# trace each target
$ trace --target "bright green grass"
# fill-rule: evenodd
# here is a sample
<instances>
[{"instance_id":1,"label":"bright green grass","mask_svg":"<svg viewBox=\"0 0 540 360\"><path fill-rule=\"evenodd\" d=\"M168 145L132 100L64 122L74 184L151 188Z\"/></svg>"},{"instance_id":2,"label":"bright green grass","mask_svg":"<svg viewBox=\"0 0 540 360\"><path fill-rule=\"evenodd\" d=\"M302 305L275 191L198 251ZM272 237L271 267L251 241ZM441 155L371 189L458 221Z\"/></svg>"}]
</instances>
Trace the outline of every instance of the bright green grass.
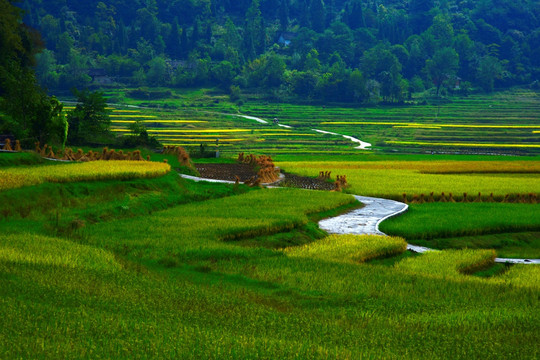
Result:
<instances>
[{"instance_id":1,"label":"bright green grass","mask_svg":"<svg viewBox=\"0 0 540 360\"><path fill-rule=\"evenodd\" d=\"M0 222L0 234L5 242L0 251L0 358L146 358L221 359L276 358L283 359L454 359L539 358L540 266L513 266L505 273L485 279L464 274L490 265L493 253L489 251L447 251L411 257L400 256L392 263L375 261L364 263L342 261L346 256L335 241L330 248L316 241L311 245L321 256L305 257L288 256L288 251L243 246L252 237L309 225L310 213L328 210L351 201L347 195L287 189L266 189L229 197L182 205L156 213L158 202L147 202L151 211L130 213L128 218L115 210L96 224L90 221L70 239L42 235L43 228L35 227L36 234L28 234L28 223L44 224L46 216L32 211L26 218L15 212L4 222ZM188 201L236 193L233 187L184 181L170 175L161 178L133 180L123 188L119 181L67 184L71 190L62 195L59 184L49 184L9 191L12 203L25 198L28 204L35 198L40 206L66 198L63 204L52 204L51 215L60 207L84 217L123 203L130 209L147 203L136 199L147 196L164 201L177 190ZM368 254L380 253L380 243L358 244ZM87 213L83 203L90 205Z\"/></svg>"},{"instance_id":2,"label":"bright green grass","mask_svg":"<svg viewBox=\"0 0 540 360\"><path fill-rule=\"evenodd\" d=\"M4 152L0 152L0 167L4 167L19 166L40 164L46 161L37 154L33 152L25 153L27 152L14 153Z\"/></svg>"},{"instance_id":3,"label":"bright green grass","mask_svg":"<svg viewBox=\"0 0 540 360\"><path fill-rule=\"evenodd\" d=\"M530 236L525 235L520 241L520 233L540 230L540 219L537 215L539 205L528 204L482 203L432 203L419 205L411 204L408 212L400 216L386 220L380 226L381 231L393 235L405 237L409 242L434 248L496 248L499 256L506 257L529 257L536 258L539 254L538 250L540 243L534 233ZM501 235L510 232L516 233L515 235Z\"/></svg>"},{"instance_id":4,"label":"bright green grass","mask_svg":"<svg viewBox=\"0 0 540 360\"><path fill-rule=\"evenodd\" d=\"M273 189L252 192L230 198L217 199L195 204L181 205L146 218L140 218L136 221L124 220L99 224L85 231L90 243L140 258L155 259L169 263L228 258L256 256L260 249L228 246L224 246L224 241L232 241L264 235L268 235L301 227L307 224L308 220L306 213L320 212L355 201L351 196L339 193L321 192L311 192L295 189Z\"/></svg>"},{"instance_id":5,"label":"bright green grass","mask_svg":"<svg viewBox=\"0 0 540 360\"><path fill-rule=\"evenodd\" d=\"M470 281L463 275L473 273L477 271L488 267L492 265L496 255L493 250L471 250L468 249L464 250L429 251L422 256L408 258L397 264L396 267L401 270L406 272L442 278L452 278L459 281Z\"/></svg>"},{"instance_id":6,"label":"bright green grass","mask_svg":"<svg viewBox=\"0 0 540 360\"><path fill-rule=\"evenodd\" d=\"M244 193L250 189L242 185L235 187L225 184L203 183L198 184L182 180L176 173L172 172L162 177L150 179L137 179L126 181L109 180L105 181L58 183L48 183L24 188L7 190L0 192L0 232L17 232L22 228L30 232L45 232L52 234L77 235L79 228L88 224L128 217L144 215L176 205Z\"/></svg>"},{"instance_id":7,"label":"bright green grass","mask_svg":"<svg viewBox=\"0 0 540 360\"><path fill-rule=\"evenodd\" d=\"M538 216L538 204L479 203L427 203L419 205L411 204L408 211L403 215L389 219L381 224L381 230L393 234L410 239L431 239L439 237L446 237L460 235L480 235L492 233L530 231L540 229L540 220Z\"/></svg>"},{"instance_id":8,"label":"bright green grass","mask_svg":"<svg viewBox=\"0 0 540 360\"><path fill-rule=\"evenodd\" d=\"M76 244L70 241L38 235L22 233L15 235L5 235L0 238L0 262L10 264L15 266L28 264L38 266L47 266L67 269L72 268L78 269L97 270L117 271L122 268L115 260L113 255L105 250L83 245Z\"/></svg>"},{"instance_id":9,"label":"bright green grass","mask_svg":"<svg viewBox=\"0 0 540 360\"><path fill-rule=\"evenodd\" d=\"M410 241L418 245L439 249L451 249L449 248L460 249L466 248L475 249L496 249L498 257L509 258L540 258L540 232L532 232L500 233L484 235L476 235L444 238L424 239L414 239Z\"/></svg>"}]
</instances>

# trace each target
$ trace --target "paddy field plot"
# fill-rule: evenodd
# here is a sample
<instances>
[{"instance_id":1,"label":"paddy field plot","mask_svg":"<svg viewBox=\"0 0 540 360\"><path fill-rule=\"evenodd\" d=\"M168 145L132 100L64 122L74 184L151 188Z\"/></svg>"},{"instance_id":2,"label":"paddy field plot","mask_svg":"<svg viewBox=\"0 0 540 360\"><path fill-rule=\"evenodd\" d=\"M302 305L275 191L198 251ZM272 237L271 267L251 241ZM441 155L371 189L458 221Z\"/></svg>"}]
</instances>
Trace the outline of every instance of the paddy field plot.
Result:
<instances>
[{"instance_id":1,"label":"paddy field plot","mask_svg":"<svg viewBox=\"0 0 540 360\"><path fill-rule=\"evenodd\" d=\"M150 177L156 177L164 175L170 171L170 165L163 163L141 161L93 161L95 162L77 163L65 163L52 166L48 165L44 165L29 167L24 167L6 168L0 169L0 191L10 189L39 184L46 182L70 182L115 179L128 179Z\"/></svg>"},{"instance_id":2,"label":"paddy field plot","mask_svg":"<svg viewBox=\"0 0 540 360\"><path fill-rule=\"evenodd\" d=\"M357 154L365 151L354 148L359 145L346 139L342 135L350 136L372 144L371 150L407 152L477 153L488 154L540 154L540 97L534 90L516 89L494 94L454 98L449 102L437 104L423 103L417 99L418 104L398 106L347 107L311 105L299 105L265 102L255 98L240 107L229 103L223 98L217 103L206 100L186 106L182 100L174 99L169 102L183 105L175 109L123 108L112 108L113 131L119 134L129 133L129 124L138 121L147 126L149 134L155 136L166 145L179 145L194 149L202 144L212 150L217 150L217 138L222 153L253 152L271 155L286 154ZM265 123L236 116L242 114L262 119ZM286 128L272 123L275 117ZM320 130L340 135L324 134L314 130ZM185 102L192 101L190 96L185 95ZM164 106L168 100L162 100Z\"/></svg>"},{"instance_id":3,"label":"paddy field plot","mask_svg":"<svg viewBox=\"0 0 540 360\"><path fill-rule=\"evenodd\" d=\"M439 200L443 191L447 196L452 193L456 200L461 200L466 192L473 201L479 192L486 199L492 192L496 200L501 201L506 194L540 194L540 162L532 160L528 161L481 161L437 160L437 157L425 156L425 160L411 161L361 161L355 161L352 156L349 161L290 161L278 162L278 166L287 171L303 175L315 177L322 171L331 171L334 178L338 175L346 175L350 186L349 191L355 194L393 199L399 201L403 200L403 194L407 195L409 200L414 196L425 195L426 199L433 191L435 200Z\"/></svg>"}]
</instances>

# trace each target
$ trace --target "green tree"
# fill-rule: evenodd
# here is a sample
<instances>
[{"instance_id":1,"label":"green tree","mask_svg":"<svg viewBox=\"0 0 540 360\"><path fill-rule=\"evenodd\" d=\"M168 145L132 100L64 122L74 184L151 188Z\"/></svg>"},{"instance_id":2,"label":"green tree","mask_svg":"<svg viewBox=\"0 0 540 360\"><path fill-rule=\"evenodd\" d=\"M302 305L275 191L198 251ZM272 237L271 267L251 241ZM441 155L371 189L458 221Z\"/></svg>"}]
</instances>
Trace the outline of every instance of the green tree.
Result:
<instances>
[{"instance_id":1,"label":"green tree","mask_svg":"<svg viewBox=\"0 0 540 360\"><path fill-rule=\"evenodd\" d=\"M271 87L275 87L279 86L283 83L284 79L284 73L286 69L286 65L283 58L271 52L266 58L265 71L266 76L264 81L265 85Z\"/></svg>"},{"instance_id":2,"label":"green tree","mask_svg":"<svg viewBox=\"0 0 540 360\"><path fill-rule=\"evenodd\" d=\"M235 73L233 65L228 61L223 61L213 67L212 71L212 75L214 79L218 82L223 89L229 89L236 74Z\"/></svg>"},{"instance_id":3,"label":"green tree","mask_svg":"<svg viewBox=\"0 0 540 360\"><path fill-rule=\"evenodd\" d=\"M262 52L265 46L265 30L263 24L263 18L262 18L259 4L259 0L254 0L247 11L245 17L244 46L246 56L248 59L252 59L256 57L256 55Z\"/></svg>"},{"instance_id":4,"label":"green tree","mask_svg":"<svg viewBox=\"0 0 540 360\"><path fill-rule=\"evenodd\" d=\"M43 35L46 46L50 49L55 50L57 49L57 41L60 35L61 28L59 19L58 19L51 15L47 14L41 19L40 26L40 30Z\"/></svg>"},{"instance_id":5,"label":"green tree","mask_svg":"<svg viewBox=\"0 0 540 360\"><path fill-rule=\"evenodd\" d=\"M42 144L49 143L53 143L65 145L67 132L67 121L63 113L63 104L58 101L55 97L48 97L43 93L34 105L35 108L34 115L31 121L31 136Z\"/></svg>"},{"instance_id":6,"label":"green tree","mask_svg":"<svg viewBox=\"0 0 540 360\"><path fill-rule=\"evenodd\" d=\"M496 57L490 56L485 56L480 59L478 65L476 77L480 85L484 91L489 92L493 91L495 78L496 79L500 78L503 71L503 67L500 61Z\"/></svg>"},{"instance_id":7,"label":"green tree","mask_svg":"<svg viewBox=\"0 0 540 360\"><path fill-rule=\"evenodd\" d=\"M160 56L153 58L149 63L149 69L146 78L149 84L157 86L162 86L166 85L169 75L166 62L164 58Z\"/></svg>"},{"instance_id":8,"label":"green tree","mask_svg":"<svg viewBox=\"0 0 540 360\"><path fill-rule=\"evenodd\" d=\"M459 60L459 56L454 49L447 47L436 51L436 52L431 59L426 60L425 71L429 79L433 82L436 87L436 94L439 95L440 89L444 82L448 79L452 79L455 75L458 68Z\"/></svg>"},{"instance_id":9,"label":"green tree","mask_svg":"<svg viewBox=\"0 0 540 360\"><path fill-rule=\"evenodd\" d=\"M286 30L289 24L289 9L288 0L282 0L280 1L279 10L279 19L281 28L284 32Z\"/></svg>"},{"instance_id":10,"label":"green tree","mask_svg":"<svg viewBox=\"0 0 540 360\"><path fill-rule=\"evenodd\" d=\"M320 33L325 30L326 12L324 4L322 0L312 0L309 9L309 17L311 24L312 29Z\"/></svg>"},{"instance_id":11,"label":"green tree","mask_svg":"<svg viewBox=\"0 0 540 360\"><path fill-rule=\"evenodd\" d=\"M449 18L443 15L438 15L433 19L433 23L427 32L433 37L435 41L436 49L439 49L452 46L454 39L454 32L452 24Z\"/></svg>"},{"instance_id":12,"label":"green tree","mask_svg":"<svg viewBox=\"0 0 540 360\"><path fill-rule=\"evenodd\" d=\"M57 43L57 57L58 61L62 64L67 64L70 60L70 55L72 51L73 47L75 43L74 39L71 37L69 33L65 32L59 36Z\"/></svg>"},{"instance_id":13,"label":"green tree","mask_svg":"<svg viewBox=\"0 0 540 360\"><path fill-rule=\"evenodd\" d=\"M356 29L360 27L366 27L365 22L362 5L362 0L352 0L346 8L345 17L345 22L349 25L351 29Z\"/></svg>"},{"instance_id":14,"label":"green tree","mask_svg":"<svg viewBox=\"0 0 540 360\"><path fill-rule=\"evenodd\" d=\"M319 72L321 68L321 64L319 59L319 55L316 49L312 49L307 55L304 64L304 70L306 71Z\"/></svg>"},{"instance_id":15,"label":"green tree","mask_svg":"<svg viewBox=\"0 0 540 360\"><path fill-rule=\"evenodd\" d=\"M303 97L311 97L314 93L318 78L316 74L311 71L304 72L295 70L290 73L289 78L289 82L291 87L291 91L296 94Z\"/></svg>"},{"instance_id":16,"label":"green tree","mask_svg":"<svg viewBox=\"0 0 540 360\"><path fill-rule=\"evenodd\" d=\"M397 58L386 45L378 45L365 53L362 59L362 68L367 76L371 79L376 80L379 85L380 83L380 92L385 101L401 101L403 97L403 79L401 73L402 66Z\"/></svg>"},{"instance_id":17,"label":"green tree","mask_svg":"<svg viewBox=\"0 0 540 360\"><path fill-rule=\"evenodd\" d=\"M59 75L56 68L57 67L56 60L52 51L46 49L41 53L36 55L36 59L37 57L36 74L40 84L46 88L57 88L59 79Z\"/></svg>"},{"instance_id":18,"label":"green tree","mask_svg":"<svg viewBox=\"0 0 540 360\"><path fill-rule=\"evenodd\" d=\"M38 34L31 31L20 22L22 12L6 0L0 0L0 127L3 131L12 133L27 145L36 140L44 141L52 138L52 126L62 109L61 105L56 99L48 97L46 93L38 86L33 67L36 63L35 59L36 55L41 49L41 42Z\"/></svg>"},{"instance_id":19,"label":"green tree","mask_svg":"<svg viewBox=\"0 0 540 360\"><path fill-rule=\"evenodd\" d=\"M68 142L74 145L93 143L98 143L105 144L111 142L113 136L110 130L110 120L106 100L101 92L90 92L86 90L79 91L74 88L74 93L77 98L77 104L74 110L68 113L68 121L69 125Z\"/></svg>"},{"instance_id":20,"label":"green tree","mask_svg":"<svg viewBox=\"0 0 540 360\"><path fill-rule=\"evenodd\" d=\"M249 85L259 87L276 87L281 85L284 80L284 74L286 67L284 60L278 55L272 53L267 55L264 55L254 60L247 65L244 71L248 79Z\"/></svg>"},{"instance_id":21,"label":"green tree","mask_svg":"<svg viewBox=\"0 0 540 360\"><path fill-rule=\"evenodd\" d=\"M430 16L430 11L434 6L434 0L410 0L408 8L409 16L409 21L411 25L413 33L418 34L424 31L430 26L431 22L432 16Z\"/></svg>"},{"instance_id":22,"label":"green tree","mask_svg":"<svg viewBox=\"0 0 540 360\"><path fill-rule=\"evenodd\" d=\"M357 102L361 102L365 100L368 96L366 86L366 81L364 76L359 69L355 69L350 75L349 79L349 83L348 87L354 101Z\"/></svg>"}]
</instances>

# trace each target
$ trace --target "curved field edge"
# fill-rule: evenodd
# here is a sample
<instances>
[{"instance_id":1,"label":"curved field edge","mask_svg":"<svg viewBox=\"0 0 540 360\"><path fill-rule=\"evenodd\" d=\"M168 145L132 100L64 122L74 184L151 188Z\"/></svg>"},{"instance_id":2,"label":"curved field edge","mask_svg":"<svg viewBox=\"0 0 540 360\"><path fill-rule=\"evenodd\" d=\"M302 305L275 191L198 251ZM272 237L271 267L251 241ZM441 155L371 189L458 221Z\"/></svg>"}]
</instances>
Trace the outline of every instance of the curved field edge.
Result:
<instances>
[{"instance_id":1,"label":"curved field edge","mask_svg":"<svg viewBox=\"0 0 540 360\"><path fill-rule=\"evenodd\" d=\"M140 216L147 216L151 213L169 208L176 205L196 202L244 193L251 190L246 186L235 187L231 185L202 183L198 184L183 180L171 172L163 176L155 178L143 178L127 180L109 180L61 183L47 183L21 188L0 191L0 233L18 233L23 229L27 232L74 237L81 237L80 229L90 224Z\"/></svg>"},{"instance_id":2,"label":"curved field edge","mask_svg":"<svg viewBox=\"0 0 540 360\"><path fill-rule=\"evenodd\" d=\"M0 169L0 191L10 189L41 184L47 182L57 182L61 183L83 181L110 180L110 179L121 180L156 177L164 175L170 171L170 165L163 163L140 161L94 161L96 162L58 164L54 166L46 165L41 165L29 167L13 167L4 169Z\"/></svg>"},{"instance_id":3,"label":"curved field edge","mask_svg":"<svg viewBox=\"0 0 540 360\"><path fill-rule=\"evenodd\" d=\"M4 234L0 239L0 262L11 264L12 266L23 265L46 266L65 268L106 271L119 271L121 267L112 254L106 250L75 243L71 241L53 237L34 234L21 233L8 235Z\"/></svg>"},{"instance_id":4,"label":"curved field edge","mask_svg":"<svg viewBox=\"0 0 540 360\"><path fill-rule=\"evenodd\" d=\"M536 237L524 235L520 237L516 235L508 235L504 237L496 234L515 233L532 233L540 231L540 220L537 216L539 205L535 204L479 203L427 203L425 204L411 204L407 213L387 220L380 224L380 229L387 234L404 237L409 243L435 248L467 247L472 248L495 248L501 256L528 258L534 258L538 253L540 243ZM451 242L449 238L453 238L456 240ZM520 249L515 247L523 245Z\"/></svg>"},{"instance_id":5,"label":"curved field edge","mask_svg":"<svg viewBox=\"0 0 540 360\"><path fill-rule=\"evenodd\" d=\"M323 212L347 204L352 204L357 201L350 195L328 192L311 192L295 189L263 189L236 196L211 200L198 203L182 205L141 218L136 221L124 220L100 224L84 229L84 234L92 243L150 259L173 259L180 262L204 259L234 257L251 257L271 250L235 246L235 240L273 234L298 228L307 224L309 220L308 214ZM122 234L122 237L111 237L110 234Z\"/></svg>"}]
</instances>

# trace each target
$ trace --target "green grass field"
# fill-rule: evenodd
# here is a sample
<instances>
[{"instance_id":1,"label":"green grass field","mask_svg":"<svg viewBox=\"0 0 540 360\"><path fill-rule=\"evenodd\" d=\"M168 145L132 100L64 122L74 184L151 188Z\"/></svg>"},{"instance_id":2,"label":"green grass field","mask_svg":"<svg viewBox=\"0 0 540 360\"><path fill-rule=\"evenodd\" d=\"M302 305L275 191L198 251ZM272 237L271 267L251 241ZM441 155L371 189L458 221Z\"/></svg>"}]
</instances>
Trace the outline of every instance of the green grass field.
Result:
<instances>
[{"instance_id":1,"label":"green grass field","mask_svg":"<svg viewBox=\"0 0 540 360\"><path fill-rule=\"evenodd\" d=\"M473 248L496 249L498 256L502 257L533 258L540 258L540 239L537 234L540 230L539 205L535 204L477 203L431 203L433 204L411 205L408 212L401 216L389 219L381 224L381 231L390 234L403 237L411 243L432 248Z\"/></svg>"},{"instance_id":2,"label":"green grass field","mask_svg":"<svg viewBox=\"0 0 540 360\"><path fill-rule=\"evenodd\" d=\"M204 201L117 220L110 218L86 226L68 238L27 233L24 227L13 229L0 241L0 317L5 325L0 330L0 349L6 358L123 358L140 357L215 358L414 358L467 359L512 356L524 358L537 356L539 308L537 300L540 290L538 267L516 266L497 276L485 278L468 275L492 265L493 251L451 251L404 258L391 266L362 260L396 255L403 251L403 240L374 237L343 238L346 249L340 246L340 237L333 237L301 247L283 250L243 246L242 237L268 234L296 227L308 221L306 214L327 209L352 200L344 194L273 189L253 191L239 195ZM207 187L182 180L186 188ZM31 214L20 225L40 216ZM160 179L143 179L147 186Z\"/></svg>"},{"instance_id":3,"label":"green grass field","mask_svg":"<svg viewBox=\"0 0 540 360\"><path fill-rule=\"evenodd\" d=\"M303 105L265 104L260 98L247 101L240 111L269 120L276 116L293 130L220 114L239 110L224 97L201 90L181 93L162 109L115 108L113 122L118 133L139 118L164 141L168 136L172 144L185 143L196 152L203 141L213 150L218 135L224 162L231 162L239 151L272 154L285 171L316 177L320 171L332 171L332 177L346 175L350 185L345 193L282 189L261 189L238 185L197 183L180 178L175 170L180 166L172 156L149 153L158 168L135 175L127 168L106 169L104 164L55 164L28 154L0 153L0 184L24 184L0 189L0 359L108 358L251 359L539 359L540 265L494 265L495 256L540 258L538 204L518 202L540 193L540 167L537 156L515 156L391 154L390 150L424 152L430 146L388 143L392 141L534 144L539 136L526 126L537 126L539 105L536 94L527 90L458 99L438 109L430 105L352 109ZM407 214L381 223L381 229L393 237L328 235L317 228L316 221L360 206L348 193L412 200L423 194L427 203L412 203ZM344 138L308 132L314 127L360 137L382 151L362 152ZM444 250L418 255L405 250L405 241ZM496 148L507 153L536 154L535 147ZM440 202L442 192L451 193L457 202ZM461 202L465 192L474 201L480 191L482 202ZM466 147L460 151L480 152L478 147ZM173 171L162 168L166 157ZM443 149L452 153L457 147L448 146ZM443 127L455 123L463 127ZM409 124L386 125L381 122Z\"/></svg>"}]
</instances>

